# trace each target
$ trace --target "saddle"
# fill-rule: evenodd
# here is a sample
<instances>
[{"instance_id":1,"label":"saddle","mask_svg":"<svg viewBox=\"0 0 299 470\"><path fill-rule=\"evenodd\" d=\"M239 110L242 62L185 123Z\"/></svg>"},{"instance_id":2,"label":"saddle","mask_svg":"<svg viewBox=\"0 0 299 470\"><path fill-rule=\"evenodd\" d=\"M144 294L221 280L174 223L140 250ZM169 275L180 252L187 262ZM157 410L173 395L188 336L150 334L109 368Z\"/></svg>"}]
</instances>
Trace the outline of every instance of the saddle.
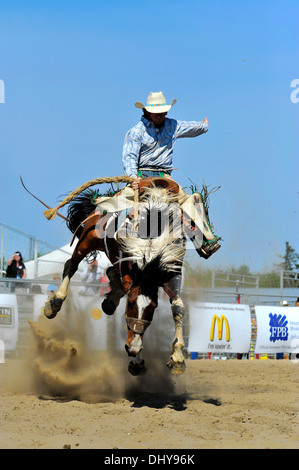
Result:
<instances>
[{"instance_id":1,"label":"saddle","mask_svg":"<svg viewBox=\"0 0 299 470\"><path fill-rule=\"evenodd\" d=\"M150 188L157 187L161 187L165 189L166 191L176 195L179 193L179 186L174 180L166 178L156 177L150 177L142 179L139 183L139 195L142 196L147 189Z\"/></svg>"},{"instance_id":2,"label":"saddle","mask_svg":"<svg viewBox=\"0 0 299 470\"><path fill-rule=\"evenodd\" d=\"M149 188L162 187L165 191L173 194L176 196L179 192L179 185L173 180L168 178L154 177L148 177L140 180L139 185L139 196L141 200L142 197ZM101 217L99 212L92 212L86 219L82 221L75 231L70 246L72 244L79 228L86 223L89 219L93 218L97 218Z\"/></svg>"}]
</instances>

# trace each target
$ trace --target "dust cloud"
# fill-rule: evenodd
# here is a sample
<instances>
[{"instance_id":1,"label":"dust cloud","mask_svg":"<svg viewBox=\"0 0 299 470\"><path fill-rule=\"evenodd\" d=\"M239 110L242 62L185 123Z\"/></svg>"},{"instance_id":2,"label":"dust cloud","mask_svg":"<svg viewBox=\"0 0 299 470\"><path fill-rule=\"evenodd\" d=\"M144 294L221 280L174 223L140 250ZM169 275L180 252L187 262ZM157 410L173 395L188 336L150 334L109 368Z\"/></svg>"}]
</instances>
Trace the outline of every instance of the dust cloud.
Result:
<instances>
[{"instance_id":1,"label":"dust cloud","mask_svg":"<svg viewBox=\"0 0 299 470\"><path fill-rule=\"evenodd\" d=\"M147 375L134 377L128 371L129 358L124 348L124 342L123 338L117 349L107 341L106 350L90 350L88 341L91 325L85 312L78 310L70 296L65 302L62 309L55 318L50 320L41 314L36 321L28 321L28 327L29 333L21 356L18 361L11 361L9 369L5 372L4 382L5 388L16 393L30 393L45 398L54 398L64 400L80 400L88 403L105 402L115 402L121 398L125 398L135 402L145 397L150 401L152 397L162 403L171 401L172 397L183 391L184 387L183 379L171 375L166 366L170 353L171 342L165 333L165 324L161 332L161 319L154 317L152 324L145 334L143 357L147 367ZM169 318L174 333L171 311L169 311Z\"/></svg>"}]
</instances>

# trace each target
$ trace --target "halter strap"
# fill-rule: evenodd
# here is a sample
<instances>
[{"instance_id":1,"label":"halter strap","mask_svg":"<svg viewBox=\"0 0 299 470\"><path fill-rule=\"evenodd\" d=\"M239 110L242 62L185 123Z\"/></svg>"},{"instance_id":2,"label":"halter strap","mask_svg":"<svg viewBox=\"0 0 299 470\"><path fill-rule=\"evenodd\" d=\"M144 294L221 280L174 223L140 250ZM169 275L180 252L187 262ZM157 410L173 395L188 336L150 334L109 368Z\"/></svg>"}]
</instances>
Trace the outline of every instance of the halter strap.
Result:
<instances>
[{"instance_id":1,"label":"halter strap","mask_svg":"<svg viewBox=\"0 0 299 470\"><path fill-rule=\"evenodd\" d=\"M150 326L151 322L147 320L143 319L134 318L130 317L126 317L127 324L130 330L135 333L139 334L143 334L146 329Z\"/></svg>"}]
</instances>

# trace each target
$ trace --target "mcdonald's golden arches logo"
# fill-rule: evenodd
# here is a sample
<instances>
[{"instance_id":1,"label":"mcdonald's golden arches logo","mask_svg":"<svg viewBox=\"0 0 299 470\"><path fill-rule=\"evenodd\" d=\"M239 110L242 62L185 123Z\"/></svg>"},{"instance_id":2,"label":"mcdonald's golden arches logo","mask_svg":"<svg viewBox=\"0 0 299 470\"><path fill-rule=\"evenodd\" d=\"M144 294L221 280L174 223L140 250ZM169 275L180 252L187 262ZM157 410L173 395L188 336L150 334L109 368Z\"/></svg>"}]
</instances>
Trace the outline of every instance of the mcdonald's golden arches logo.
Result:
<instances>
[{"instance_id":1,"label":"mcdonald's golden arches logo","mask_svg":"<svg viewBox=\"0 0 299 470\"><path fill-rule=\"evenodd\" d=\"M220 318L215 314L212 319L210 334L210 341L214 341L214 336L215 324L217 321L218 333L218 340L222 340L223 329L223 325L225 325L226 333L226 341L228 342L230 339L230 331L228 322L227 318L223 315L222 314Z\"/></svg>"}]
</instances>

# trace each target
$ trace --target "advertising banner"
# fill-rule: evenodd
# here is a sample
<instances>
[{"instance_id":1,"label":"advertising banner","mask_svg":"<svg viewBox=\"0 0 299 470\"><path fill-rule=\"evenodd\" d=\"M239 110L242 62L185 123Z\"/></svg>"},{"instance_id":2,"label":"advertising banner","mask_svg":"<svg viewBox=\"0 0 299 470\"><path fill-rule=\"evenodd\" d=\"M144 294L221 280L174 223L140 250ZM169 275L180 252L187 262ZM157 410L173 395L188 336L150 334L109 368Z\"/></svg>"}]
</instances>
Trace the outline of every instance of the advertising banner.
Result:
<instances>
[{"instance_id":1,"label":"advertising banner","mask_svg":"<svg viewBox=\"0 0 299 470\"><path fill-rule=\"evenodd\" d=\"M263 306L256 306L255 308L257 323L257 338L256 342L255 353L267 353L271 354L276 353L299 353L299 307L285 307Z\"/></svg>"},{"instance_id":2,"label":"advertising banner","mask_svg":"<svg viewBox=\"0 0 299 470\"><path fill-rule=\"evenodd\" d=\"M15 294L0 294L0 331L1 349L3 349L3 343L6 351L11 351L15 350L18 338L18 310L17 299Z\"/></svg>"},{"instance_id":3,"label":"advertising banner","mask_svg":"<svg viewBox=\"0 0 299 470\"><path fill-rule=\"evenodd\" d=\"M236 353L246 353L250 350L251 330L250 306L237 304L198 303L190 304L190 332L188 348L189 352Z\"/></svg>"}]
</instances>

